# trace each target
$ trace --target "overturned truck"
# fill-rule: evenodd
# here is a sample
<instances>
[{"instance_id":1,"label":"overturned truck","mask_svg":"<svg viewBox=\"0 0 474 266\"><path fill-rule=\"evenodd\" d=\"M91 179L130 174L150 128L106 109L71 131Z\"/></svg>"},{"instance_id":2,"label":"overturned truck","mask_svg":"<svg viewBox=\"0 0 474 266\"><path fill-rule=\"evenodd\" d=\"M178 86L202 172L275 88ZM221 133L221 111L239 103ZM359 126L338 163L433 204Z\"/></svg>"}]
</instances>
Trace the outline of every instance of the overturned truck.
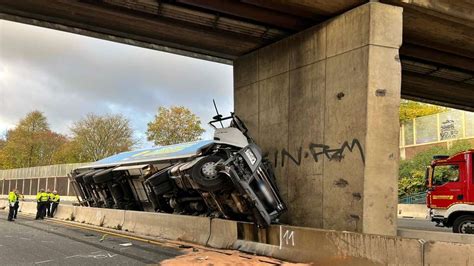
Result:
<instances>
[{"instance_id":1,"label":"overturned truck","mask_svg":"<svg viewBox=\"0 0 474 266\"><path fill-rule=\"evenodd\" d=\"M215 116L209 124L215 129L214 140L205 140L120 153L74 170L69 177L82 206L158 212L204 216L255 222L258 226L265 226L277 221L278 217L285 211L286 207L280 196L271 163L263 157L260 149L249 136L247 128L237 116L232 113L229 117ZM223 123L230 123L226 128ZM221 128L216 127L219 123Z\"/></svg>"}]
</instances>

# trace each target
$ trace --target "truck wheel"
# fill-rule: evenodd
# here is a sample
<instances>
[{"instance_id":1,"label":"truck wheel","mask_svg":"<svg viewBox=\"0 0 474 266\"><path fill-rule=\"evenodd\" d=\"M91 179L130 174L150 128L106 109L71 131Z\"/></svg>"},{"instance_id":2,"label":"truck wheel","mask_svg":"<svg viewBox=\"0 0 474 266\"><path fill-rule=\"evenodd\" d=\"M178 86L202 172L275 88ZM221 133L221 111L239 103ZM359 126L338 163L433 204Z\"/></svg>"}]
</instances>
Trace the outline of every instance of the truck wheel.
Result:
<instances>
[{"instance_id":1,"label":"truck wheel","mask_svg":"<svg viewBox=\"0 0 474 266\"><path fill-rule=\"evenodd\" d=\"M470 215L464 215L459 217L454 221L453 226L453 232L455 233L470 234L474 234L474 216Z\"/></svg>"},{"instance_id":2,"label":"truck wheel","mask_svg":"<svg viewBox=\"0 0 474 266\"><path fill-rule=\"evenodd\" d=\"M217 162L223 158L214 155L210 155L202 159L196 163L193 167L191 171L191 175L194 180L198 183L201 188L208 191L214 191L223 188L225 184L226 180L217 174L215 167L216 162Z\"/></svg>"}]
</instances>

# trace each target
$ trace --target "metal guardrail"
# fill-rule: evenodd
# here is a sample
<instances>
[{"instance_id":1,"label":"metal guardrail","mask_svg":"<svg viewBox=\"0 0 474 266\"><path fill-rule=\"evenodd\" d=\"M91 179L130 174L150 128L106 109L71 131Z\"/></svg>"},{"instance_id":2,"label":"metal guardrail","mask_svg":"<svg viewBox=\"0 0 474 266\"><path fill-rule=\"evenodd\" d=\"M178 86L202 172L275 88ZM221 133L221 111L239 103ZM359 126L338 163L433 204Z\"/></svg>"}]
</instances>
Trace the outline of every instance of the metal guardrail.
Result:
<instances>
[{"instance_id":1,"label":"metal guardrail","mask_svg":"<svg viewBox=\"0 0 474 266\"><path fill-rule=\"evenodd\" d=\"M74 164L63 164L43 166L34 167L26 168L20 168L12 169L0 170L0 179L13 179L30 178L53 177L61 177L65 176L73 170L79 167L91 163L76 163Z\"/></svg>"},{"instance_id":2,"label":"metal guardrail","mask_svg":"<svg viewBox=\"0 0 474 266\"><path fill-rule=\"evenodd\" d=\"M404 204L425 204L426 202L426 192L420 192L418 193L403 197L399 199L399 203Z\"/></svg>"}]
</instances>

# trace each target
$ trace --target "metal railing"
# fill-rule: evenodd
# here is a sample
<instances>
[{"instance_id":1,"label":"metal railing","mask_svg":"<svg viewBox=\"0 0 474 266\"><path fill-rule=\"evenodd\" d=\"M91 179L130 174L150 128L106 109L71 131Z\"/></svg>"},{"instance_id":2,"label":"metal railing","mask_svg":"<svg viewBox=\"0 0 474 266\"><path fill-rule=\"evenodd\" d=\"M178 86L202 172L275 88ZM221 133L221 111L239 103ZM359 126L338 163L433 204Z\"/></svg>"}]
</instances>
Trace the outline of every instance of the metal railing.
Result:
<instances>
[{"instance_id":1,"label":"metal railing","mask_svg":"<svg viewBox=\"0 0 474 266\"><path fill-rule=\"evenodd\" d=\"M399 198L399 203L404 204L425 204L426 202L426 192L421 192L417 193Z\"/></svg>"}]
</instances>

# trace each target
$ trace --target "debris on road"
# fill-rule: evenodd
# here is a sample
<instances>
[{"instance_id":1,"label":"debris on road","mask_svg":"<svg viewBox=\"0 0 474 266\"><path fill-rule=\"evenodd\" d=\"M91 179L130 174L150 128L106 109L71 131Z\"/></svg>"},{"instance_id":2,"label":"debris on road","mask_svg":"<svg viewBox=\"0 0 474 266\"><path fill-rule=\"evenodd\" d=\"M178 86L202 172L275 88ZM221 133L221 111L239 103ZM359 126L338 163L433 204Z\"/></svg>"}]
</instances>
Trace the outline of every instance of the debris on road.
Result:
<instances>
[{"instance_id":1,"label":"debris on road","mask_svg":"<svg viewBox=\"0 0 474 266\"><path fill-rule=\"evenodd\" d=\"M244 266L249 265L272 265L295 266L310 265L308 264L294 263L290 263L282 261L277 259L260 256L254 256L246 255L245 258L241 256L243 254L238 251L230 251L227 253L216 252L211 250L201 250L198 252L194 252L166 260L161 262L161 265L166 266L189 265L239 265Z\"/></svg>"},{"instance_id":2,"label":"debris on road","mask_svg":"<svg viewBox=\"0 0 474 266\"><path fill-rule=\"evenodd\" d=\"M104 241L107 235L108 234L104 234L99 241L100 242Z\"/></svg>"}]
</instances>

